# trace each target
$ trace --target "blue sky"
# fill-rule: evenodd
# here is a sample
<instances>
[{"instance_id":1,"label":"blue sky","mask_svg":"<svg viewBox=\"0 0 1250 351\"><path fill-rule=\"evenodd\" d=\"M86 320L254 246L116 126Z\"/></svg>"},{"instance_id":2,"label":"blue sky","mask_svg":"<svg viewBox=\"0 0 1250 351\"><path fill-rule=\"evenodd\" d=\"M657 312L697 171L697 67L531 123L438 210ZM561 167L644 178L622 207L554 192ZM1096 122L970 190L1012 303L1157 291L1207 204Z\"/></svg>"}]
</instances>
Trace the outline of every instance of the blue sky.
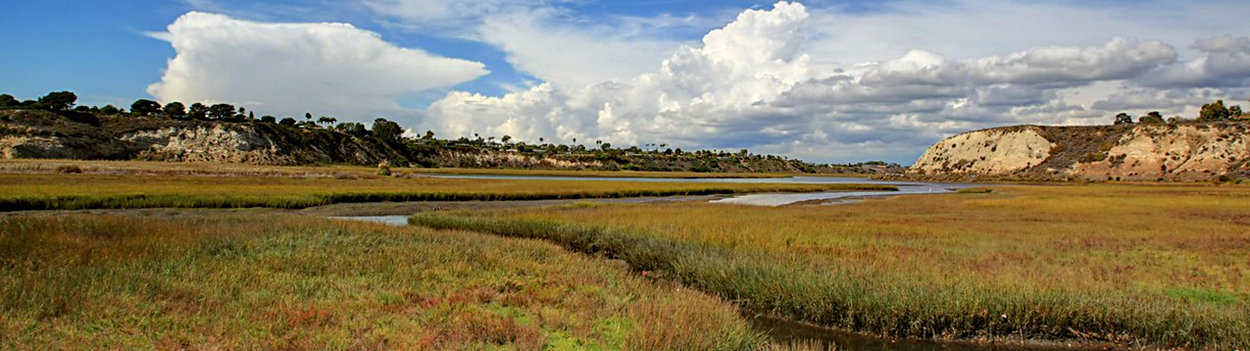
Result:
<instances>
[{"instance_id":1,"label":"blue sky","mask_svg":"<svg viewBox=\"0 0 1250 351\"><path fill-rule=\"evenodd\" d=\"M0 3L0 31L9 35L0 62L0 91L29 100L55 90L75 90L82 104L127 106L137 98L234 103L274 115L302 115L305 111L351 120L394 119L418 132L433 130L444 136L509 134L520 140L606 140L618 145L666 143L687 148L744 148L816 161L851 162L879 159L909 164L932 142L961 131L1010 124L1096 124L1121 111L1140 114L1153 109L1185 117L1204 101L1219 98L1243 102L1250 93L1250 21L1250 9L1236 1L1184 1L1160 0L1121 2L946 0L755 2L751 1L465 0L314 0L250 1L228 0L19 0Z\"/></svg>"},{"instance_id":2,"label":"blue sky","mask_svg":"<svg viewBox=\"0 0 1250 351\"><path fill-rule=\"evenodd\" d=\"M155 0L17 0L0 3L0 32L9 33L8 40L12 47L24 48L16 55L0 55L0 89L24 99L37 97L53 90L69 89L77 92L83 104L128 104L137 98L152 98L145 92L147 85L159 80L166 60L175 55L169 44L148 37L144 33L161 31L181 15L190 11L224 12L242 19L285 22L344 22L382 34L384 39L403 47L415 47L446 56L473 59L487 64L492 74L482 79L458 85L453 88L495 95L506 93L498 84L502 82L517 84L537 79L513 69L506 61L504 53L489 45L467 40L442 37L432 33L405 31L390 27L360 6L342 4L327 6L325 1L217 1L207 2ZM771 5L767 2L700 0L645 0L641 1L601 1L569 5L586 21L622 16L721 16L729 18L740 10ZM404 104L419 108L442 95L433 93L406 97ZM697 40L708 28L673 30L667 33L684 40ZM849 1L838 5L852 11L869 11L879 1Z\"/></svg>"}]
</instances>

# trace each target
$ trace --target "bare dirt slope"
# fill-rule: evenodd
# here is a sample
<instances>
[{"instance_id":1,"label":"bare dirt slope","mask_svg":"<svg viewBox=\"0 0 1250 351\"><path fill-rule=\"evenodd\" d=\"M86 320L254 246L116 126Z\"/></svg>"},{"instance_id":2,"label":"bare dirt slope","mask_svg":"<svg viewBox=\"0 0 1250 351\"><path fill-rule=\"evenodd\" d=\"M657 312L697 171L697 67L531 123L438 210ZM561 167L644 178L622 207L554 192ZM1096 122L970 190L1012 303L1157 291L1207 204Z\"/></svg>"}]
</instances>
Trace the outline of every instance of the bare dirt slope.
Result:
<instances>
[{"instance_id":1,"label":"bare dirt slope","mask_svg":"<svg viewBox=\"0 0 1250 351\"><path fill-rule=\"evenodd\" d=\"M1014 126L974 131L951 137L932 146L909 170L909 175L930 178L988 178L1054 180L1059 179L1098 180L1212 180L1223 176L1236 178L1250 175L1250 122L1235 122L1121 125L1117 126Z\"/></svg>"}]
</instances>

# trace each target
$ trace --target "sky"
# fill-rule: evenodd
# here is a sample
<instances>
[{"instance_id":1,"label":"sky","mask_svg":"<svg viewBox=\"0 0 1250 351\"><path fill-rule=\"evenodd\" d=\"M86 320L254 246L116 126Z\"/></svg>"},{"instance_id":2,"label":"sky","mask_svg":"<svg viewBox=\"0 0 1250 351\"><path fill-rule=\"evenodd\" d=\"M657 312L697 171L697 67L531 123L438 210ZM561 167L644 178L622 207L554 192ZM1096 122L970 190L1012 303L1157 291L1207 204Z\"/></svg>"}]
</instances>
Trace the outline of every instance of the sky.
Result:
<instances>
[{"instance_id":1,"label":"sky","mask_svg":"<svg viewBox=\"0 0 1250 351\"><path fill-rule=\"evenodd\" d=\"M76 91L80 104L129 106L135 99L236 104L262 115L301 116L307 113L366 123L380 117L395 120L419 135L430 129L440 137L509 135L518 141L607 142L617 146L662 144L685 149L745 149L811 161L844 163L878 160L910 164L934 141L969 130L1016 124L1075 125L1106 124L1118 113L1195 116L1199 105L1218 99L1250 106L1250 8L1240 1L910 0L865 1L557 0L10 0L0 3L0 32L5 43L0 54L0 92L31 100L52 91Z\"/></svg>"}]
</instances>

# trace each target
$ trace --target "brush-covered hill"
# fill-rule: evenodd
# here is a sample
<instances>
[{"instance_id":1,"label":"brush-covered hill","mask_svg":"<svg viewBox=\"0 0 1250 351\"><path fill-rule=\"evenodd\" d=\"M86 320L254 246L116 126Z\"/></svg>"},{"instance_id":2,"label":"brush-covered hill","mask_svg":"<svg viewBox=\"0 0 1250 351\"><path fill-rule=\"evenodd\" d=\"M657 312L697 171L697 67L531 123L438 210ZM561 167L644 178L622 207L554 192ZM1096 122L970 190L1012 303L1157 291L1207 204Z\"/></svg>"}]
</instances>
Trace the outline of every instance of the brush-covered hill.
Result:
<instances>
[{"instance_id":1,"label":"brush-covered hill","mask_svg":"<svg viewBox=\"0 0 1250 351\"><path fill-rule=\"evenodd\" d=\"M1013 126L974 131L950 137L932 146L907 172L914 178L957 180L988 179L1021 180L1158 180L1199 181L1240 178L1250 176L1250 121L1147 123L1106 126Z\"/></svg>"},{"instance_id":2,"label":"brush-covered hill","mask_svg":"<svg viewBox=\"0 0 1250 351\"><path fill-rule=\"evenodd\" d=\"M240 163L267 165L291 165L325 163L376 164L381 161L406 159L402 146L372 138L359 138L343 133L297 129L270 123L213 121L120 115L102 115L69 111L53 112L34 109L0 110L0 156L7 158L49 158L68 159L194 161Z\"/></svg>"},{"instance_id":3,"label":"brush-covered hill","mask_svg":"<svg viewBox=\"0 0 1250 351\"><path fill-rule=\"evenodd\" d=\"M122 114L104 114L66 110L22 109L0 109L0 157L115 160L198 161L274 165L342 164L375 165L384 161L401 166L487 168L617 170L719 172L832 173L875 175L901 171L901 167L878 162L850 165L821 165L775 156L740 152L706 151L687 152L669 149L612 148L606 144L593 149L578 145L528 144L517 142L497 142L491 138L444 140L431 137L382 137L353 122L329 128L306 122L293 125L240 117L229 120L217 120Z\"/></svg>"}]
</instances>

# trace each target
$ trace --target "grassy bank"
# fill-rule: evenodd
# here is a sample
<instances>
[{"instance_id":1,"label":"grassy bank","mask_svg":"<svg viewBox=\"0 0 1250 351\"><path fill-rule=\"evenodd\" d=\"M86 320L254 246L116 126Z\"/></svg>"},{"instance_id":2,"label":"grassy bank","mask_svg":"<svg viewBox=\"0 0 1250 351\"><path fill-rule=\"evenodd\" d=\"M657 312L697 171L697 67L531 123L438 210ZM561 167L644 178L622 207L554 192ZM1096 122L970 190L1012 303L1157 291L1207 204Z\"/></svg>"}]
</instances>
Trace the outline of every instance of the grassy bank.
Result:
<instances>
[{"instance_id":1,"label":"grassy bank","mask_svg":"<svg viewBox=\"0 0 1250 351\"><path fill-rule=\"evenodd\" d=\"M441 228L458 228L518 237L545 238L579 251L606 253L754 310L827 325L894 336L970 339L1060 339L1218 349L1243 348L1250 342L1250 215L1250 187L1097 185L1093 186L999 187L991 193L902 197L838 206L767 208L706 204L587 206L537 210L522 209L484 214L448 213L413 216L412 223Z\"/></svg>"},{"instance_id":2,"label":"grassy bank","mask_svg":"<svg viewBox=\"0 0 1250 351\"><path fill-rule=\"evenodd\" d=\"M633 276L623 267L564 251L550 244L455 231L440 231L289 216L230 216L175 219L75 216L25 216L0 219L0 349L497 349L571 349L744 350L766 346L731 305L690 290Z\"/></svg>"},{"instance_id":3,"label":"grassy bank","mask_svg":"<svg viewBox=\"0 0 1250 351\"><path fill-rule=\"evenodd\" d=\"M318 177L350 175L360 177L367 177L376 173L376 167L345 165L301 166L269 166L192 162L72 160L23 159L0 159L0 172L13 173L52 173L60 166L75 166L87 173L169 175L250 176L284 177L297 176ZM469 175L550 176L573 177L665 178L700 179L745 178L781 178L795 176L820 176L867 177L867 174L829 174L735 173L631 171L559 170L472 168L393 168L396 173L422 174Z\"/></svg>"},{"instance_id":4,"label":"grassy bank","mask_svg":"<svg viewBox=\"0 0 1250 351\"><path fill-rule=\"evenodd\" d=\"M892 186L845 184L814 185L794 184L753 184L654 182L557 181L541 180L488 180L365 176L321 177L281 176L277 177L125 174L99 174L0 173L0 211L64 209L105 209L166 207L189 208L237 208L260 207L293 209L340 203L399 201L472 201L566 199L728 194L759 192L802 192L876 189L893 190Z\"/></svg>"},{"instance_id":5,"label":"grassy bank","mask_svg":"<svg viewBox=\"0 0 1250 351\"><path fill-rule=\"evenodd\" d=\"M767 173L722 173L688 172L628 171L561 170L496 169L464 168L414 168L412 172L422 174L487 175L536 176L583 177L608 177L631 178L667 178L700 179L745 178L782 178L794 175L789 174Z\"/></svg>"}]
</instances>

